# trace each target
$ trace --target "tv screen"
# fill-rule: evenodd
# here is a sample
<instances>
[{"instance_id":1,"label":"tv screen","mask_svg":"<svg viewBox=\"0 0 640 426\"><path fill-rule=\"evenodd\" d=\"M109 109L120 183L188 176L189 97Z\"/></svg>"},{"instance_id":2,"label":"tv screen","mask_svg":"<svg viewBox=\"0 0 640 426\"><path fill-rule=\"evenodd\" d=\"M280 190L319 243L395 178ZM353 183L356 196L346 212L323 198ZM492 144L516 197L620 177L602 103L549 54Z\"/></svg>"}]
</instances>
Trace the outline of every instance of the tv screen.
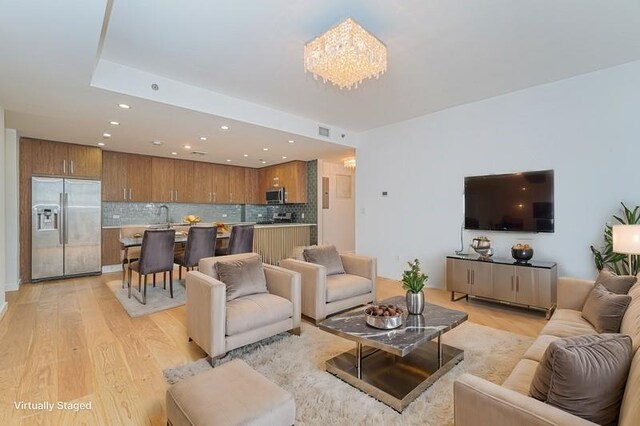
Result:
<instances>
[{"instance_id":1,"label":"tv screen","mask_svg":"<svg viewBox=\"0 0 640 426\"><path fill-rule=\"evenodd\" d=\"M497 175L478 176L465 178L465 229L474 230L483 230L529 232L554 232L554 175L553 170Z\"/></svg>"}]
</instances>

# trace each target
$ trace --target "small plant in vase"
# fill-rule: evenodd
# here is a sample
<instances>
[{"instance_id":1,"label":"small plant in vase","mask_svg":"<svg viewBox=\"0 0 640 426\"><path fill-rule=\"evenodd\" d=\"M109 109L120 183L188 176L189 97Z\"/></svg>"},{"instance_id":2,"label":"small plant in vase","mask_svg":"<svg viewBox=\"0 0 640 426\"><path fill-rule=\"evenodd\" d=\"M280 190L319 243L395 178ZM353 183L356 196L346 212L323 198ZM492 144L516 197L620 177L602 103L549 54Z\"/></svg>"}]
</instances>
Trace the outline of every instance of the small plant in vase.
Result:
<instances>
[{"instance_id":1,"label":"small plant in vase","mask_svg":"<svg viewBox=\"0 0 640 426\"><path fill-rule=\"evenodd\" d=\"M407 292L406 297L407 311L411 314L419 315L423 313L425 300L423 290L428 277L420 268L420 263L418 259L416 259L412 262L408 262L409 269L405 270L402 277L403 287Z\"/></svg>"}]
</instances>

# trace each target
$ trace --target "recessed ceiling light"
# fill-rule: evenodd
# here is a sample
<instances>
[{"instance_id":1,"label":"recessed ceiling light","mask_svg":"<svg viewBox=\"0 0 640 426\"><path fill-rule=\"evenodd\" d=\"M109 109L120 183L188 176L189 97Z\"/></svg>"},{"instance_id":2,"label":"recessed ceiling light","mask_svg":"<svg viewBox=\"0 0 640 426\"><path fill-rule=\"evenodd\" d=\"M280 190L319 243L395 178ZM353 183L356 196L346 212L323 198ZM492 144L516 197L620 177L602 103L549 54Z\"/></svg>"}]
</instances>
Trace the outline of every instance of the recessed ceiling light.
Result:
<instances>
[{"instance_id":1,"label":"recessed ceiling light","mask_svg":"<svg viewBox=\"0 0 640 426\"><path fill-rule=\"evenodd\" d=\"M111 134L109 133L103 133L103 138L110 138L111 136Z\"/></svg>"},{"instance_id":2,"label":"recessed ceiling light","mask_svg":"<svg viewBox=\"0 0 640 426\"><path fill-rule=\"evenodd\" d=\"M261 162L262 164L266 164L267 162L263 160Z\"/></svg>"},{"instance_id":3,"label":"recessed ceiling light","mask_svg":"<svg viewBox=\"0 0 640 426\"><path fill-rule=\"evenodd\" d=\"M247 154L242 155L245 157L246 157L250 156Z\"/></svg>"},{"instance_id":4,"label":"recessed ceiling light","mask_svg":"<svg viewBox=\"0 0 640 426\"><path fill-rule=\"evenodd\" d=\"M231 162L231 159L228 159L225 161L230 162Z\"/></svg>"},{"instance_id":5,"label":"recessed ceiling light","mask_svg":"<svg viewBox=\"0 0 640 426\"><path fill-rule=\"evenodd\" d=\"M287 156L282 156L282 159L287 159Z\"/></svg>"},{"instance_id":6,"label":"recessed ceiling light","mask_svg":"<svg viewBox=\"0 0 640 426\"><path fill-rule=\"evenodd\" d=\"M152 144L158 146L163 144L163 142L158 140L154 140L153 142L152 140Z\"/></svg>"},{"instance_id":7,"label":"recessed ceiling light","mask_svg":"<svg viewBox=\"0 0 640 426\"><path fill-rule=\"evenodd\" d=\"M293 140L289 140L288 143L292 144L296 141Z\"/></svg>"},{"instance_id":8,"label":"recessed ceiling light","mask_svg":"<svg viewBox=\"0 0 640 426\"><path fill-rule=\"evenodd\" d=\"M267 151L270 149L268 148L263 148L263 151Z\"/></svg>"},{"instance_id":9,"label":"recessed ceiling light","mask_svg":"<svg viewBox=\"0 0 640 426\"><path fill-rule=\"evenodd\" d=\"M171 152L171 155L175 155L174 156L179 154L176 152Z\"/></svg>"},{"instance_id":10,"label":"recessed ceiling light","mask_svg":"<svg viewBox=\"0 0 640 426\"><path fill-rule=\"evenodd\" d=\"M201 142L202 141L206 141L208 139L205 137L200 137Z\"/></svg>"},{"instance_id":11,"label":"recessed ceiling light","mask_svg":"<svg viewBox=\"0 0 640 426\"><path fill-rule=\"evenodd\" d=\"M120 123L116 121L110 121L110 124L116 126L120 125Z\"/></svg>"},{"instance_id":12,"label":"recessed ceiling light","mask_svg":"<svg viewBox=\"0 0 640 426\"><path fill-rule=\"evenodd\" d=\"M184 145L184 148L187 149L191 149L191 146L189 145Z\"/></svg>"},{"instance_id":13,"label":"recessed ceiling light","mask_svg":"<svg viewBox=\"0 0 640 426\"><path fill-rule=\"evenodd\" d=\"M229 127L226 125L222 125L221 128L223 130L229 130Z\"/></svg>"},{"instance_id":14,"label":"recessed ceiling light","mask_svg":"<svg viewBox=\"0 0 640 426\"><path fill-rule=\"evenodd\" d=\"M128 109L132 108L127 104L121 103L117 105L119 106L119 107L123 109Z\"/></svg>"},{"instance_id":15,"label":"recessed ceiling light","mask_svg":"<svg viewBox=\"0 0 640 426\"><path fill-rule=\"evenodd\" d=\"M98 143L96 144L100 146L105 146L105 143L100 142Z\"/></svg>"}]
</instances>

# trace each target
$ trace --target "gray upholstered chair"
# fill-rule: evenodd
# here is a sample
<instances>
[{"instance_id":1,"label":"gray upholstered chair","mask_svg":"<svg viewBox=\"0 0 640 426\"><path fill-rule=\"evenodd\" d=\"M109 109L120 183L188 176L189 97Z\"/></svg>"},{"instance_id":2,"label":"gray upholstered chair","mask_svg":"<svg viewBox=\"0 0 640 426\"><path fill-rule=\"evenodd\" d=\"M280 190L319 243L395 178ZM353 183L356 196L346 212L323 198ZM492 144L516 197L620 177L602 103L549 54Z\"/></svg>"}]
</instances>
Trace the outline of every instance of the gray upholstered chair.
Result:
<instances>
[{"instance_id":1,"label":"gray upholstered chair","mask_svg":"<svg viewBox=\"0 0 640 426\"><path fill-rule=\"evenodd\" d=\"M216 256L239 254L244 253L251 253L253 250L254 228L254 224L248 224L246 225L234 225L231 229L228 245L226 248L221 248L216 250Z\"/></svg>"},{"instance_id":2,"label":"gray upholstered chair","mask_svg":"<svg viewBox=\"0 0 640 426\"><path fill-rule=\"evenodd\" d=\"M175 232L172 228L165 230L148 230L144 233L141 248L139 261L136 261L129 264L128 288L129 292L128 295L130 299L132 294L131 287L132 271L138 272L138 292L142 294L142 299L138 298L138 295L134 293L134 297L143 304L146 304L147 280L149 274L153 274L153 282L154 288L156 283L156 273L163 273L164 288L166 289L166 273L169 272L170 288L170 294L173 299L173 265L175 238ZM144 277L144 288L141 290L141 281Z\"/></svg>"},{"instance_id":3,"label":"gray upholstered chair","mask_svg":"<svg viewBox=\"0 0 640 426\"><path fill-rule=\"evenodd\" d=\"M185 267L188 271L196 267L201 259L214 256L217 239L217 226L201 227L194 226L189 228L187 241L184 247L184 251L174 254L174 263L179 264L179 279L182 280L182 268Z\"/></svg>"},{"instance_id":4,"label":"gray upholstered chair","mask_svg":"<svg viewBox=\"0 0 640 426\"><path fill-rule=\"evenodd\" d=\"M327 267L304 261L301 252L296 259L291 258L280 260L279 265L284 268L300 273L302 281L302 314L314 320L317 324L332 314L372 302L375 298L376 290L377 266L376 259L372 257L359 256L350 254L340 254L345 274L327 275Z\"/></svg>"},{"instance_id":5,"label":"gray upholstered chair","mask_svg":"<svg viewBox=\"0 0 640 426\"><path fill-rule=\"evenodd\" d=\"M287 331L298 334L301 322L300 274L275 266L263 264L266 281L267 292L242 296L227 302L227 292L225 284L219 280L216 263L247 259L260 255L253 253L201 259L199 263L199 270L188 272L186 279L186 298L187 330L188 336L212 358L224 356L227 351L253 343L274 335Z\"/></svg>"}]
</instances>

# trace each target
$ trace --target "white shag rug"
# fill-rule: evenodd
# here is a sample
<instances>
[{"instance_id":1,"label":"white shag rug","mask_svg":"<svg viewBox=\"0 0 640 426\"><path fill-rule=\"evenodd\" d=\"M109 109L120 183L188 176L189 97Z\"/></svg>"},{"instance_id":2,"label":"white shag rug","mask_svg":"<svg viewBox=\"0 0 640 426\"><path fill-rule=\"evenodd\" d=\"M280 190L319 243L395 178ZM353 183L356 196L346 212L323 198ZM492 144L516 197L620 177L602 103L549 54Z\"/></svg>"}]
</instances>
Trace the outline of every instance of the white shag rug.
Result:
<instances>
[{"instance_id":1,"label":"white shag rug","mask_svg":"<svg viewBox=\"0 0 640 426\"><path fill-rule=\"evenodd\" d=\"M443 343L465 350L465 358L427 390L400 414L390 408L325 371L325 361L343 352L355 348L354 343L320 330L306 323L302 323L302 334L297 336L286 333L230 352L223 358L216 361L216 366L235 358L241 358L257 371L289 392L294 396L296 405L296 425L366 425L371 424L418 425L453 425L453 381L463 373L468 372L498 384L503 382L526 350L533 343L533 338L491 328L468 322L443 335ZM204 358L193 363L164 371L166 381L171 384L211 368Z\"/></svg>"},{"instance_id":2,"label":"white shag rug","mask_svg":"<svg viewBox=\"0 0 640 426\"><path fill-rule=\"evenodd\" d=\"M159 274L157 280L155 289L152 284L151 277L149 277L147 287L147 297L146 304L141 303L132 295L131 299L128 298L128 287L122 288L122 281L118 279L106 282L106 284L116 297L130 317L137 317L181 306L185 304L186 296L184 282L176 279L173 280L173 286L174 298L170 298L169 283L167 279L167 289L164 291L161 274ZM137 278L133 277L132 288L137 290Z\"/></svg>"}]
</instances>

